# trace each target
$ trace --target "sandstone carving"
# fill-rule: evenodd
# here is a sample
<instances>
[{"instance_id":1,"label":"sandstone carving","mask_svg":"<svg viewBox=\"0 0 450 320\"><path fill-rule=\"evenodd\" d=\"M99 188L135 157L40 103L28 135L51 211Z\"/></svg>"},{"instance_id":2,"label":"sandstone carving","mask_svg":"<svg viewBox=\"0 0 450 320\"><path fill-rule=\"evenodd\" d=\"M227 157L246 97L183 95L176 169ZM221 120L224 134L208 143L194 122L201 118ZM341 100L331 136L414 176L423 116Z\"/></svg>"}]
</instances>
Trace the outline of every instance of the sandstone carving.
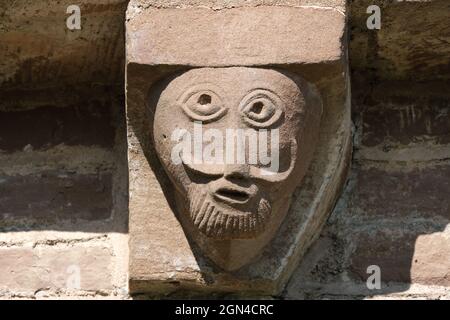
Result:
<instances>
[{"instance_id":1,"label":"sandstone carving","mask_svg":"<svg viewBox=\"0 0 450 320\"><path fill-rule=\"evenodd\" d=\"M176 206L179 211L179 217L188 235L192 237L207 256L224 269L233 270L243 266L260 254L263 247L274 237L288 210L294 190L301 182L308 168L318 141L320 120L322 112L322 102L316 89L298 76L269 69L245 68L202 68L192 70L174 78L162 92L157 103L154 125L154 137L156 150L161 161L176 190ZM224 156L207 164L205 159L190 160L191 154L181 156L181 163L173 164L178 141L170 139L178 129L185 129L190 143L195 134L194 123L202 125L203 130L217 134L209 141L201 140L202 151L212 144L219 146L217 152ZM269 171L270 163L265 164L259 159L252 164L250 158L257 158L257 151L263 151L265 147L278 157L272 161L280 161L276 172ZM233 132L233 141L217 141L218 137L228 137L227 133ZM265 139L269 130L280 136L273 140ZM238 151L243 153L243 160L237 163ZM238 146L239 133L243 136L242 144ZM224 155L234 148L231 158Z\"/></svg>"},{"instance_id":2,"label":"sandstone carving","mask_svg":"<svg viewBox=\"0 0 450 320\"><path fill-rule=\"evenodd\" d=\"M450 0L94 0L0 0L0 300L7 299L229 299L450 299ZM266 303L235 303L215 310L182 302L167 312L185 318L216 313L276 315L280 312Z\"/></svg>"},{"instance_id":3,"label":"sandstone carving","mask_svg":"<svg viewBox=\"0 0 450 320\"><path fill-rule=\"evenodd\" d=\"M345 17L335 10L308 8L267 6L214 11L204 8L129 10L127 24L127 107L130 231L130 290L133 294L146 293L157 295L180 291L237 292L275 295L281 291L306 251L319 236L323 226L332 211L346 178L351 148L351 131L348 76L345 49Z\"/></svg>"}]
</instances>

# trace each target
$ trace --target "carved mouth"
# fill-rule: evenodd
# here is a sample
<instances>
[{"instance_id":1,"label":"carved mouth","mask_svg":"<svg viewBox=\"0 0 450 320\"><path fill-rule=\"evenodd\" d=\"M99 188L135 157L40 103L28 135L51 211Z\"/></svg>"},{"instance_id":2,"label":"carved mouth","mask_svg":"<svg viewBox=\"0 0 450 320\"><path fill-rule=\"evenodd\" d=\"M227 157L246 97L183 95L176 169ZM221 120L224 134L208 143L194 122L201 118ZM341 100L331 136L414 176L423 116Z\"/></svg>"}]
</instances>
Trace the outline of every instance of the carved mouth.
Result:
<instances>
[{"instance_id":1,"label":"carved mouth","mask_svg":"<svg viewBox=\"0 0 450 320\"><path fill-rule=\"evenodd\" d=\"M249 193L242 190L240 190L232 188L220 188L214 193L215 197L216 197L227 202L236 203L245 203L250 199L250 195Z\"/></svg>"}]
</instances>

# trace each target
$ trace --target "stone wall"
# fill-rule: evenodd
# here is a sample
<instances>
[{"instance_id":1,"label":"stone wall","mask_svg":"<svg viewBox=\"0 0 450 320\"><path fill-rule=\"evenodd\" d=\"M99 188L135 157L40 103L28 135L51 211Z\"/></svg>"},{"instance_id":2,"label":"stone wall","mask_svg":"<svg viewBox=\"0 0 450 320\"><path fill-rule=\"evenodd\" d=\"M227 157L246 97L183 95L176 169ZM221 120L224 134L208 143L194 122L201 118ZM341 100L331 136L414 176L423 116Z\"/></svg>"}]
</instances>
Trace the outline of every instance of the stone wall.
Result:
<instances>
[{"instance_id":1,"label":"stone wall","mask_svg":"<svg viewBox=\"0 0 450 320\"><path fill-rule=\"evenodd\" d=\"M293 278L285 293L288 298L437 298L448 298L450 293L450 230L448 226L450 218L450 144L449 82L450 32L447 20L450 7L449 1L358 1L350 2L350 59L352 71L352 117L355 128L354 139L354 153L350 177L345 191L319 240ZM366 30L366 8L371 4L378 4L383 12L381 30ZM365 283L368 278L367 267L373 265L381 267L382 290L368 290Z\"/></svg>"},{"instance_id":2,"label":"stone wall","mask_svg":"<svg viewBox=\"0 0 450 320\"><path fill-rule=\"evenodd\" d=\"M128 222L127 201L126 136L124 122L124 23L127 1L76 1L82 12L82 30L69 31L66 26L66 8L75 1L3 1L0 5L0 154L0 298L91 297L127 297L127 226ZM78 273L80 277L79 289L73 282Z\"/></svg>"},{"instance_id":3,"label":"stone wall","mask_svg":"<svg viewBox=\"0 0 450 320\"><path fill-rule=\"evenodd\" d=\"M128 298L128 200L124 90L124 27L127 0L77 1L82 11L82 31L69 31L65 24L67 6L75 1L20 0L0 3L0 195L0 298L46 298L50 297L103 298ZM321 236L298 267L281 298L295 299L304 298L450 298L450 231L448 227L450 216L450 146L449 83L450 33L448 21L449 4L447 0L421 1L346 1L331 0L239 1L199 1L142 1L142 6L171 7L206 5L214 9L234 7L268 5L325 6L346 14L349 20L354 132L354 154L347 186ZM382 10L382 28L378 31L365 29L366 9L369 4L378 4ZM368 290L365 284L369 264L381 267L382 290ZM81 282L80 289L70 289L71 276L79 270Z\"/></svg>"}]
</instances>

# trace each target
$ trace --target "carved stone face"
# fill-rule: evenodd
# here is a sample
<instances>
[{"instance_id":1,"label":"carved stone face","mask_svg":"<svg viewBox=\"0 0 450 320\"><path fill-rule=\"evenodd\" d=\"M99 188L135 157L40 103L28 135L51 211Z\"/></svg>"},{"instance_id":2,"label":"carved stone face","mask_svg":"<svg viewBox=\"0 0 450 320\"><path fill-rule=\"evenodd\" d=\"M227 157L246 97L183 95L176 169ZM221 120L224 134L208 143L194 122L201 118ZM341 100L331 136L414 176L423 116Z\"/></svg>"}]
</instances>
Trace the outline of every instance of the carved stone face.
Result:
<instances>
[{"instance_id":1,"label":"carved stone face","mask_svg":"<svg viewBox=\"0 0 450 320\"><path fill-rule=\"evenodd\" d=\"M155 148L164 168L175 187L175 204L179 214L179 218L188 236L196 242L204 254L225 270L236 270L256 259L263 249L275 236L288 211L293 194L305 175L311 161L318 139L322 105L319 95L316 89L297 76L271 69L237 67L233 68L210 68L194 69L172 79L158 98L153 127Z\"/></svg>"}]
</instances>

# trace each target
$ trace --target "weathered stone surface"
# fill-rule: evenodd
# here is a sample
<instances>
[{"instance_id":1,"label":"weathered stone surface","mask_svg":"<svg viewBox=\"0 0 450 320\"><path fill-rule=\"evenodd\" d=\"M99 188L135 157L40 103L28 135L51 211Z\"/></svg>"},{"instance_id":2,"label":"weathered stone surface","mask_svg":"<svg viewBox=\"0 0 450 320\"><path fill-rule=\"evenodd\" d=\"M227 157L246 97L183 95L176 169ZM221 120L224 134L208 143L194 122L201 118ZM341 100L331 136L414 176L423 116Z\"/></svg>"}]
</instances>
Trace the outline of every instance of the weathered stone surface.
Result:
<instances>
[{"instance_id":1,"label":"weathered stone surface","mask_svg":"<svg viewBox=\"0 0 450 320\"><path fill-rule=\"evenodd\" d=\"M267 6L291 6L293 7L308 6L331 7L345 10L345 0L205 0L140 0L138 1L133 1L130 5L130 11L133 12L134 10L138 11L144 8L152 7L159 8L178 8L201 7L211 8L217 10L244 7Z\"/></svg>"},{"instance_id":2,"label":"weathered stone surface","mask_svg":"<svg viewBox=\"0 0 450 320\"><path fill-rule=\"evenodd\" d=\"M450 287L450 259L449 255L450 249L450 238L448 232L446 233L439 233L427 235L422 235L417 238L413 258L413 262L410 273L411 273L411 282L432 285Z\"/></svg>"},{"instance_id":3,"label":"weathered stone surface","mask_svg":"<svg viewBox=\"0 0 450 320\"><path fill-rule=\"evenodd\" d=\"M0 5L0 54L2 58L0 62L0 88L36 88L91 82L108 84L115 83L123 83L124 40L123 42L126 0L102 0L93 2L88 0L77 1L65 0L56 2L51 0L38 1L17 0L19 1L3 1ZM66 25L66 19L70 16L66 12L68 6L76 4L80 7L82 20L81 24L82 30L69 30Z\"/></svg>"},{"instance_id":4,"label":"weathered stone surface","mask_svg":"<svg viewBox=\"0 0 450 320\"><path fill-rule=\"evenodd\" d=\"M308 251L303 260L293 274L283 293L283 297L290 299L309 299L320 298L313 295L316 294L330 294L331 292L326 290L324 286L337 282L337 279L341 279L348 284L348 281L343 274L345 272L347 259L345 250L348 245L343 238L333 237L328 233L328 229L326 226L320 237L311 247ZM340 283L340 294L346 295L347 291L346 285Z\"/></svg>"},{"instance_id":5,"label":"weathered stone surface","mask_svg":"<svg viewBox=\"0 0 450 320\"><path fill-rule=\"evenodd\" d=\"M319 241L311 249L294 274L284 294L287 298L328 299L348 298L355 299L371 297L383 298L424 299L440 299L448 297L448 275L449 265L448 243L448 224L450 220L450 209L448 201L449 179L448 163L449 145L436 143L446 136L445 130L440 131L442 118L433 114L439 114L439 104L435 104L436 108L428 109L426 103L422 106L430 120L427 126L421 126L419 105L416 110L414 122L404 128L406 135L390 121L392 116L407 105L417 105L421 98L415 99L414 95L407 99L407 91L403 86L399 91L390 91L401 98L399 105L392 102L365 105L354 113L358 128L354 134L357 145L352 172L347 188ZM381 290L369 290L365 282L369 275L366 268L371 265L379 265L382 269ZM367 145L363 135L368 133L373 140L380 135L386 139ZM366 111L373 114L368 124L361 119ZM424 131L432 128L434 134L427 136ZM374 118L378 114L383 115L382 122ZM403 137L407 139L404 145L399 142ZM442 105L444 115L447 103ZM391 147L384 149L384 144ZM429 96L424 101L429 102Z\"/></svg>"},{"instance_id":6,"label":"weathered stone surface","mask_svg":"<svg viewBox=\"0 0 450 320\"><path fill-rule=\"evenodd\" d=\"M369 81L391 79L414 81L449 79L450 73L448 59L450 52L450 31L448 27L448 13L450 9L450 4L447 0L415 1L354 0L350 5L351 26L350 59L352 63L353 73L361 73L363 78ZM369 16L366 12L368 5L378 5L381 9L381 30L367 30L366 21ZM372 70L369 76L367 70Z\"/></svg>"},{"instance_id":7,"label":"weathered stone surface","mask_svg":"<svg viewBox=\"0 0 450 320\"><path fill-rule=\"evenodd\" d=\"M413 224L409 224L405 221L397 224L380 222L351 223L347 217L345 223L341 221L337 224L329 224L319 239L311 248L289 282L283 296L292 299L361 299L371 297L376 297L383 299L389 297L410 299L414 297L429 298L433 297L442 298L448 293L449 278L448 237L448 230L434 227L432 223L425 226L420 222ZM366 281L372 272L368 273L367 268L374 265L379 266L381 270L381 288L372 290L367 287Z\"/></svg>"},{"instance_id":8,"label":"weathered stone surface","mask_svg":"<svg viewBox=\"0 0 450 320\"><path fill-rule=\"evenodd\" d=\"M76 145L80 145L89 146L94 145L107 148L112 148L115 140L115 130L112 120L111 110L110 106L94 105L88 108L80 107L63 108L53 107L43 107L31 110L18 111L12 112L4 112L0 111L0 150L9 152L18 151L22 151L25 147L29 150L42 149L48 149L57 145L62 144L71 146Z\"/></svg>"},{"instance_id":9,"label":"weathered stone surface","mask_svg":"<svg viewBox=\"0 0 450 320\"><path fill-rule=\"evenodd\" d=\"M355 113L363 111L367 108L378 107L383 109L385 108L400 109L409 105L413 105L419 109L423 107L428 108L444 107L448 106L448 100L450 97L450 93L447 89L450 85L450 80L431 80L423 81L384 79L380 81L376 81L367 77L363 74L352 73L352 80L355 85L352 88L352 98L353 102L352 109Z\"/></svg>"},{"instance_id":10,"label":"weathered stone surface","mask_svg":"<svg viewBox=\"0 0 450 320\"><path fill-rule=\"evenodd\" d=\"M441 165L433 167L420 169L412 169L405 172L390 170L385 170L374 168L360 168L356 174L356 179L353 191L350 197L349 203L351 215L361 217L365 216L369 217L390 218L398 217L407 218L430 218L450 220L450 199L448 193L450 189L450 166L446 165Z\"/></svg>"},{"instance_id":11,"label":"weathered stone surface","mask_svg":"<svg viewBox=\"0 0 450 320\"><path fill-rule=\"evenodd\" d=\"M40 246L35 248L25 247L0 247L0 290L12 291L18 293L28 294L31 292L35 293L51 289L70 290L104 291L112 289L111 264L111 252L109 248L100 245L94 246ZM77 282L74 277L79 273L80 277L80 288L76 286Z\"/></svg>"},{"instance_id":12,"label":"weathered stone surface","mask_svg":"<svg viewBox=\"0 0 450 320\"><path fill-rule=\"evenodd\" d=\"M444 101L440 103L397 105L378 105L368 108L361 112L362 132L362 145L369 147L383 145L387 148L399 147L397 145L407 145L413 143L429 142L439 144L446 144L450 143L450 108L447 102Z\"/></svg>"},{"instance_id":13,"label":"weathered stone surface","mask_svg":"<svg viewBox=\"0 0 450 320\"><path fill-rule=\"evenodd\" d=\"M236 68L203 68L191 70L171 80L160 96L158 91L154 92L156 105L153 133L156 153L175 188L175 202L180 220L188 237L196 242L203 254L209 258L218 266L227 271L236 271L254 260L275 236L288 211L294 190L300 186L312 160L318 142L323 106L318 90L299 76L282 70L240 67ZM189 146L179 151L180 163L175 163L173 151L180 147L180 139L172 139L180 127L188 131L182 142ZM226 134L230 132L239 135L238 129L249 136L241 135L245 142L236 144ZM200 158L193 149L200 135L202 139ZM263 152L272 153L267 164L261 157ZM215 133L214 144L210 143L207 133ZM270 136L271 141L261 135L262 130ZM200 133L198 120L202 123Z\"/></svg>"},{"instance_id":14,"label":"weathered stone surface","mask_svg":"<svg viewBox=\"0 0 450 320\"><path fill-rule=\"evenodd\" d=\"M356 126L355 139L357 146L353 171L347 190L329 224L329 235L333 240L315 266L320 271L313 274L306 272L292 282L290 297L297 297L303 293L312 298L342 297L417 298L445 298L449 291L443 286L448 286L449 254L448 223L450 219L450 210L448 200L449 181L448 160L450 156L448 102L448 67L450 35L448 25L449 2L444 0L392 1L358 1L350 1L350 59L352 63L353 117ZM368 290L365 284L367 267L373 264L380 265L382 274L382 290ZM368 30L365 23L369 15L366 10L369 5L378 5L381 9L381 30ZM338 262L337 274L333 274L327 267L329 260ZM341 245L333 246L335 239L345 240ZM308 269L305 264L302 270L315 270L314 266Z\"/></svg>"},{"instance_id":15,"label":"weathered stone surface","mask_svg":"<svg viewBox=\"0 0 450 320\"><path fill-rule=\"evenodd\" d=\"M381 280L384 282L416 283L429 285L450 286L450 261L449 257L450 243L448 234L440 233L419 236L412 234L378 232L370 235L368 234L362 235L356 241L357 247L351 258L351 263L350 270L362 280L366 281L369 275L366 268L371 265L376 265L380 267L381 271Z\"/></svg>"},{"instance_id":16,"label":"weathered stone surface","mask_svg":"<svg viewBox=\"0 0 450 320\"><path fill-rule=\"evenodd\" d=\"M112 175L108 173L103 173L87 175L76 174L72 172L43 172L38 174L19 176L0 176L0 216L3 221L0 226L10 219L21 219L25 218L40 221L55 222L59 220L75 220L80 219L93 220L106 219L111 216L113 202L112 193Z\"/></svg>"},{"instance_id":17,"label":"weathered stone surface","mask_svg":"<svg viewBox=\"0 0 450 320\"><path fill-rule=\"evenodd\" d=\"M178 9L148 9L140 12L127 22L127 63L158 65L217 66L286 64L341 63L344 55L342 40L345 36L345 17L342 12L333 9L282 7L257 7L253 8L230 9L219 11L202 8Z\"/></svg>"},{"instance_id":18,"label":"weathered stone surface","mask_svg":"<svg viewBox=\"0 0 450 320\"><path fill-rule=\"evenodd\" d=\"M123 94L124 72L124 27L126 0L74 1L40 1L19 0L0 2L0 146L0 299L35 298L59 299L68 297L73 299L96 298L127 298L128 237L126 233L128 220L127 201L126 131L124 127L124 105ZM76 4L81 8L82 30L71 31L66 28L67 6ZM80 267L81 287L73 290L67 286L67 280L74 270L67 268L74 265Z\"/></svg>"},{"instance_id":19,"label":"weathered stone surface","mask_svg":"<svg viewBox=\"0 0 450 320\"><path fill-rule=\"evenodd\" d=\"M182 290L193 292L239 292L243 294L276 294L280 292L298 261L317 236L346 178L351 141L350 136L348 85L346 74L345 18L343 13L331 8L291 7L260 7L219 10L200 8L178 9L158 9L142 6L140 1L132 1L129 6L137 10L129 12L127 27L127 105L130 188L130 290L133 294L142 293L161 295ZM295 191L291 208L273 241L247 266L233 272L225 272L206 259L195 243L188 240L190 232L182 229L173 205L175 192L157 157L149 131L153 124L155 106L149 96L156 82L195 66L234 67L238 66L272 68L275 63L279 69L295 73L317 87L324 104L324 111L317 149L303 185Z\"/></svg>"},{"instance_id":20,"label":"weathered stone surface","mask_svg":"<svg viewBox=\"0 0 450 320\"><path fill-rule=\"evenodd\" d=\"M4 152L0 154L0 161L3 165L0 169L0 176L23 176L49 172L57 172L76 173L82 175L95 175L99 172L112 172L117 170L117 161L121 158L113 150L91 146L71 146L59 145L50 149L42 150L27 150L20 152L8 153Z\"/></svg>"},{"instance_id":21,"label":"weathered stone surface","mask_svg":"<svg viewBox=\"0 0 450 320\"><path fill-rule=\"evenodd\" d=\"M423 97L449 101L449 57L448 0L419 0L411 1L357 0L349 2L352 37L350 55L353 66L353 110L356 129L355 186L351 182L326 230L294 274L282 298L351 299L359 298L441 299L450 298L448 270L448 229L443 231L448 220L448 200L444 193L448 189L448 106L423 101ZM52 106L88 106L90 99L106 94L92 88L93 84L119 85L113 90L121 93L123 78L123 29L126 1L48 1L17 0L0 2L0 111L13 111ZM59 229L68 227L69 232L40 231L49 225L37 224L36 231L0 233L0 298L62 298L66 285L66 262L80 263L89 282L81 281L84 292L74 291L73 298L94 298L106 294L113 287L124 292L119 298L126 298L126 283L114 280L127 277L127 202L126 174L117 171L114 175L113 216L106 219L69 223L65 220L51 226ZM192 249L184 234L173 232L180 228L178 221L164 211L168 205L159 185L166 183L161 172L152 172L140 155L138 127L135 122L130 131L130 182L136 182L131 194L134 205L154 208L149 214L131 215L131 227L143 234L147 233L146 225L154 224L151 242L131 236L132 247L136 248L130 270L133 278L131 290L149 289L141 283L152 280L154 292L166 292L183 287L193 292L201 282L204 290L212 289L219 280L210 276L214 271L198 268L202 261L184 254ZM91 177L97 169L111 171L116 162L127 161L114 155L111 145L105 148L54 145L48 149L0 154L0 173L7 176L27 175L49 170L74 172ZM320 6L345 12L346 2L338 0L135 0L131 18L147 8L194 8L200 5L218 15L222 11L253 7ZM319 86L327 104L343 89L335 86L341 67L315 66L289 66L320 85L325 69L332 72L330 85ZM384 283L382 292L367 290L364 281L367 277L365 267L374 261L382 264L382 280L406 281L397 285ZM83 30L70 32L65 25L66 9L69 4L81 4ZM382 10L382 30L372 31L366 29L366 7L378 3ZM143 85L178 69L160 66L132 80ZM99 230L115 238L98 249L84 249L92 245L90 237L103 237ZM65 138L87 146L92 144L81 131L74 127L74 136ZM137 106L147 97L129 87ZM36 190L44 187L49 180L39 182L23 177L23 184L31 181ZM226 279L230 291L241 289L242 282ZM137 123L144 118L139 110L128 110ZM103 250L115 246L113 261ZM201 43L195 43L189 52L200 52ZM123 153L124 144L119 141L113 146ZM20 230L21 224L16 220L9 227ZM163 282L160 272L163 268L169 271ZM34 248L22 247L24 241L30 241ZM149 184L137 178L141 176L154 182ZM402 117L412 120L402 126ZM285 33L286 41L296 38ZM61 184L55 193L66 190ZM219 34L227 36L227 30L220 30ZM16 198L22 194L17 186ZM90 205L86 203L79 206L88 209ZM414 110L408 111L407 105L414 106ZM95 141L104 139L90 136ZM72 260L71 251L77 258Z\"/></svg>"}]
</instances>

